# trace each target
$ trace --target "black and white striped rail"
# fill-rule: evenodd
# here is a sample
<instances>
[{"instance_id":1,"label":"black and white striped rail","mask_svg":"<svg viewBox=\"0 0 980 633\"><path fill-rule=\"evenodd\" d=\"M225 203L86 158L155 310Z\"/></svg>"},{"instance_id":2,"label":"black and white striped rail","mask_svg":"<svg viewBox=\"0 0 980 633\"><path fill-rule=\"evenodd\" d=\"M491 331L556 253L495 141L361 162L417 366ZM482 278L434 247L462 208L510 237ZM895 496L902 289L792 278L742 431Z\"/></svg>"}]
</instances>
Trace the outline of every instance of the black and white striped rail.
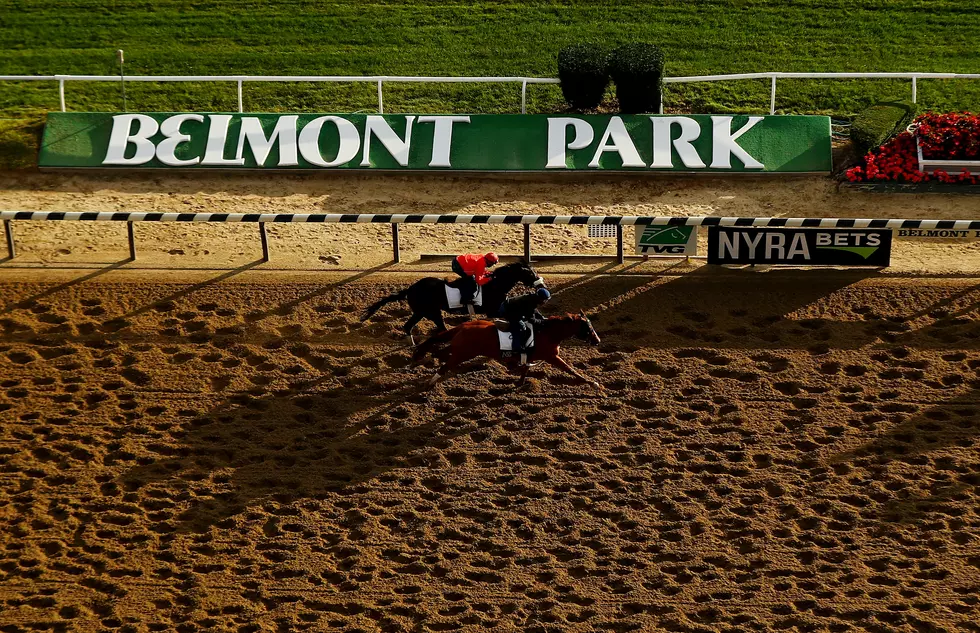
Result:
<instances>
[{"instance_id":1,"label":"black and white striped rail","mask_svg":"<svg viewBox=\"0 0 980 633\"><path fill-rule=\"evenodd\" d=\"M622 227L647 225L836 228L929 229L980 230L980 220L879 219L691 216L687 217L663 216L505 215L425 214L361 214L199 213L14 211L0 211L0 217L4 222L9 258L16 256L11 221L110 221L127 222L131 258L135 260L134 222L192 222L259 223L264 262L269 260L268 245L265 223L323 223L390 224L392 228L394 262L400 262L398 227L402 224L514 224L524 226L524 257L530 258L530 225L611 225L620 227L617 233L617 258L620 263L624 260Z\"/></svg>"},{"instance_id":2,"label":"black and white striped rail","mask_svg":"<svg viewBox=\"0 0 980 633\"><path fill-rule=\"evenodd\" d=\"M951 229L980 229L980 220L851 219L843 218L812 218L696 216L684 217L667 216L503 215L423 214L276 214L202 213L107 212L7 211L0 211L0 220L103 221L284 223L451 224L525 224L612 225L735 226L836 228L894 228Z\"/></svg>"}]
</instances>

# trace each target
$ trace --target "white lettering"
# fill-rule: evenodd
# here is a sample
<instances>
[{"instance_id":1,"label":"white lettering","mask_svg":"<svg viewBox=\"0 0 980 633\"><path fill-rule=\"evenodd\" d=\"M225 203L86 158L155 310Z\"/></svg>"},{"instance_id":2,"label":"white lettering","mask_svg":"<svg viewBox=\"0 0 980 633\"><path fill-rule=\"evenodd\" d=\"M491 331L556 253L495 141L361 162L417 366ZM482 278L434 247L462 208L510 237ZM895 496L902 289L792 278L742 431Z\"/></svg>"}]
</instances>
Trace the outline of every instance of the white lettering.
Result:
<instances>
[{"instance_id":1,"label":"white lettering","mask_svg":"<svg viewBox=\"0 0 980 633\"><path fill-rule=\"evenodd\" d=\"M712 144L712 161L711 168L718 168L731 169L731 155L736 156L748 169L763 169L764 165L756 160L737 144L736 140L758 123L764 119L760 116L751 116L746 123L737 132L731 133L732 116L712 116L713 129Z\"/></svg>"},{"instance_id":2,"label":"white lettering","mask_svg":"<svg viewBox=\"0 0 980 633\"><path fill-rule=\"evenodd\" d=\"M835 246L848 246L849 244L848 238L850 237L850 234L844 233L838 233L833 235L833 242Z\"/></svg>"},{"instance_id":3,"label":"white lettering","mask_svg":"<svg viewBox=\"0 0 980 633\"><path fill-rule=\"evenodd\" d=\"M594 130L587 121L577 118L555 117L548 119L547 168L556 168L567 169L566 149L573 150L585 149L594 141ZM566 145L566 133L569 126L573 127L573 137Z\"/></svg>"},{"instance_id":4,"label":"white lettering","mask_svg":"<svg viewBox=\"0 0 980 633\"><path fill-rule=\"evenodd\" d=\"M787 259L792 259L797 255L803 255L804 259L809 260L810 256L807 243L804 234L800 233L795 233L787 254Z\"/></svg>"},{"instance_id":5,"label":"white lettering","mask_svg":"<svg viewBox=\"0 0 980 633\"><path fill-rule=\"evenodd\" d=\"M355 158L360 148L360 138L354 124L347 120L336 116L323 116L310 121L302 130L299 135L299 146L300 152L304 159L312 164L323 167L334 167L349 162ZM336 157L332 161L328 161L323 158L319 148L319 138L323 125L328 122L334 124L337 128L339 137L338 150Z\"/></svg>"},{"instance_id":6,"label":"white lettering","mask_svg":"<svg viewBox=\"0 0 980 633\"><path fill-rule=\"evenodd\" d=\"M652 248L655 253L682 254L685 252L685 246L679 245L653 245L647 248Z\"/></svg>"},{"instance_id":7,"label":"white lettering","mask_svg":"<svg viewBox=\"0 0 980 633\"><path fill-rule=\"evenodd\" d=\"M228 159L224 159L224 153L228 130L232 115L209 115L210 124L205 152L201 165L234 165L239 166L244 165L244 157L239 157Z\"/></svg>"},{"instance_id":8,"label":"white lettering","mask_svg":"<svg viewBox=\"0 0 980 633\"><path fill-rule=\"evenodd\" d=\"M179 144L190 141L192 136L180 133L180 128L184 121L190 121L204 122L203 114L181 114L166 118L160 126L160 131L166 138L156 146L156 157L162 163L169 166L186 166L200 163L200 156L186 159L177 159L176 154L176 149Z\"/></svg>"},{"instance_id":9,"label":"white lettering","mask_svg":"<svg viewBox=\"0 0 980 633\"><path fill-rule=\"evenodd\" d=\"M297 149L297 135L298 115L281 116L277 121L269 137L266 137L261 125L261 120L256 117L242 117L236 158L243 160L246 141L258 167L262 167L267 159L273 146L278 143L279 155L277 166L295 166L299 165Z\"/></svg>"},{"instance_id":10,"label":"white lettering","mask_svg":"<svg viewBox=\"0 0 980 633\"><path fill-rule=\"evenodd\" d=\"M828 233L816 233L815 246L828 246L832 244L831 240L832 236Z\"/></svg>"},{"instance_id":11,"label":"white lettering","mask_svg":"<svg viewBox=\"0 0 980 633\"><path fill-rule=\"evenodd\" d=\"M786 239L784 234L780 233L767 233L766 238L765 259L772 259L776 258L781 259L785 257L785 243Z\"/></svg>"},{"instance_id":12,"label":"white lettering","mask_svg":"<svg viewBox=\"0 0 980 633\"><path fill-rule=\"evenodd\" d=\"M695 120L688 117L651 117L653 125L653 161L649 167L654 168L672 168L671 144L673 146L686 168L704 168L705 164L691 143L699 137L701 131L700 126ZM671 142L671 128L674 123L678 124L681 128L679 137Z\"/></svg>"},{"instance_id":13,"label":"white lettering","mask_svg":"<svg viewBox=\"0 0 980 633\"><path fill-rule=\"evenodd\" d=\"M452 141L453 123L470 123L470 116L421 116L417 118L417 123L434 123L434 128L431 159L428 167L451 167L450 154Z\"/></svg>"},{"instance_id":14,"label":"white lettering","mask_svg":"<svg viewBox=\"0 0 980 633\"><path fill-rule=\"evenodd\" d=\"M881 238L880 234L873 233L867 235L867 242L869 246L879 246L881 243Z\"/></svg>"},{"instance_id":15,"label":"white lettering","mask_svg":"<svg viewBox=\"0 0 980 633\"><path fill-rule=\"evenodd\" d=\"M744 232L742 233L749 248L749 259L756 259L756 249L763 238L763 231L754 231L752 232ZM754 236L754 238L749 236Z\"/></svg>"},{"instance_id":16,"label":"white lettering","mask_svg":"<svg viewBox=\"0 0 980 633\"><path fill-rule=\"evenodd\" d=\"M738 233L732 233L723 231L719 231L719 250L718 255L719 259L725 259L727 250L729 258L738 259L739 247Z\"/></svg>"},{"instance_id":17,"label":"white lettering","mask_svg":"<svg viewBox=\"0 0 980 633\"><path fill-rule=\"evenodd\" d=\"M158 132L159 126L154 118L141 114L113 115L113 123L106 155L102 165L138 165L146 163L154 157L155 149L149 138ZM126 150L130 144L136 145L136 153L130 158L125 158ZM135 132L131 132L132 122L137 122L138 126Z\"/></svg>"},{"instance_id":18,"label":"white lettering","mask_svg":"<svg viewBox=\"0 0 980 633\"><path fill-rule=\"evenodd\" d=\"M384 117L376 115L366 117L362 160L360 164L362 167L371 166L370 154L371 140L372 136L376 136L381 142L390 155L403 167L408 165L411 139L412 125L415 119L415 115L405 116L405 136L404 140L397 135Z\"/></svg>"},{"instance_id":19,"label":"white lettering","mask_svg":"<svg viewBox=\"0 0 980 633\"><path fill-rule=\"evenodd\" d=\"M602 154L608 151L614 151L618 153L622 161L622 167L644 167L645 163L640 156L621 118L615 115L610 120L592 160L588 167L597 168Z\"/></svg>"}]
</instances>

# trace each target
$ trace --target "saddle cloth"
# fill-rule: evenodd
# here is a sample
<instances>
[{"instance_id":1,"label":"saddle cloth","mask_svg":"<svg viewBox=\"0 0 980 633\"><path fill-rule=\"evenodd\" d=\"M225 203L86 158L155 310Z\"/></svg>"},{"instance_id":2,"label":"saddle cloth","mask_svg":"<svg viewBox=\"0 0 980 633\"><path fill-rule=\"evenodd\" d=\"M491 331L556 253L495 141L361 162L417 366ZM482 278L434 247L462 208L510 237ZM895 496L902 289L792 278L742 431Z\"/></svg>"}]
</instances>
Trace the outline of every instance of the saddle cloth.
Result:
<instances>
[{"instance_id":1,"label":"saddle cloth","mask_svg":"<svg viewBox=\"0 0 980 633\"><path fill-rule=\"evenodd\" d=\"M502 357L509 357L513 352L513 348L512 333L501 331L498 327L497 331L500 347L502 353ZM527 342L526 347L527 351L533 349L535 344L535 336L534 325L531 326L531 334Z\"/></svg>"},{"instance_id":2,"label":"saddle cloth","mask_svg":"<svg viewBox=\"0 0 980 633\"><path fill-rule=\"evenodd\" d=\"M461 293L460 289L454 288L447 284L446 286L446 292L447 304L450 309L463 307L460 301ZM478 287L474 297L474 305L478 306L482 306L482 287Z\"/></svg>"}]
</instances>

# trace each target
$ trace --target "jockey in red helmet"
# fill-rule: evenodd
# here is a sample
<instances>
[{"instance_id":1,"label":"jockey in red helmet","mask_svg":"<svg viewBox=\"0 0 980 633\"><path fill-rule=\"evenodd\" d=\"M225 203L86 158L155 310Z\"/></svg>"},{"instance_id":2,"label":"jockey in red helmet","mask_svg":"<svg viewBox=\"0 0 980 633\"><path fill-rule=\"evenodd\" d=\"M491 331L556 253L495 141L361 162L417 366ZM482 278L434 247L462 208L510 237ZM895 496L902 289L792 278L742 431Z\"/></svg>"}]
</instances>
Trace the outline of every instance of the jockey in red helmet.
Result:
<instances>
[{"instance_id":1,"label":"jockey in red helmet","mask_svg":"<svg viewBox=\"0 0 980 633\"><path fill-rule=\"evenodd\" d=\"M487 268L491 267L499 261L498 256L492 252L484 254L466 254L456 257L452 263L452 269L465 281L460 285L461 297L461 303L465 304L472 303L477 287L484 285L491 280L491 274L487 272Z\"/></svg>"}]
</instances>

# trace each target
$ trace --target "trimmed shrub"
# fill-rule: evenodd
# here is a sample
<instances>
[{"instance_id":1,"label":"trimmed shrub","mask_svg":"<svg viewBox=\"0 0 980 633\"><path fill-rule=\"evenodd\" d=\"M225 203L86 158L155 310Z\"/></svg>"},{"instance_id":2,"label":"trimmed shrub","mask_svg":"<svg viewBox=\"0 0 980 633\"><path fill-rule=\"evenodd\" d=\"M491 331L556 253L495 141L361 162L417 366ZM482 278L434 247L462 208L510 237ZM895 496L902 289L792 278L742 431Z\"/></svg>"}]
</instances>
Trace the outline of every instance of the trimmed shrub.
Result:
<instances>
[{"instance_id":1,"label":"trimmed shrub","mask_svg":"<svg viewBox=\"0 0 980 633\"><path fill-rule=\"evenodd\" d=\"M562 92L565 100L572 109L595 109L601 102L609 81L608 67L609 51L598 44L576 44L562 48L558 55L558 73Z\"/></svg>"},{"instance_id":2,"label":"trimmed shrub","mask_svg":"<svg viewBox=\"0 0 980 633\"><path fill-rule=\"evenodd\" d=\"M37 167L37 157L44 120L43 115L38 115L30 118L0 119L0 170L15 169L33 169Z\"/></svg>"},{"instance_id":3,"label":"trimmed shrub","mask_svg":"<svg viewBox=\"0 0 980 633\"><path fill-rule=\"evenodd\" d=\"M658 113L661 105L661 94L664 57L660 47L647 43L630 43L613 50L609 66L610 75L616 86L616 94L619 101L620 111L624 113Z\"/></svg>"},{"instance_id":4,"label":"trimmed shrub","mask_svg":"<svg viewBox=\"0 0 980 633\"><path fill-rule=\"evenodd\" d=\"M896 101L876 104L864 110L856 115L852 122L850 137L861 154L867 153L871 149L878 148L896 134L904 130L911 122L916 114L916 106L910 102Z\"/></svg>"}]
</instances>

